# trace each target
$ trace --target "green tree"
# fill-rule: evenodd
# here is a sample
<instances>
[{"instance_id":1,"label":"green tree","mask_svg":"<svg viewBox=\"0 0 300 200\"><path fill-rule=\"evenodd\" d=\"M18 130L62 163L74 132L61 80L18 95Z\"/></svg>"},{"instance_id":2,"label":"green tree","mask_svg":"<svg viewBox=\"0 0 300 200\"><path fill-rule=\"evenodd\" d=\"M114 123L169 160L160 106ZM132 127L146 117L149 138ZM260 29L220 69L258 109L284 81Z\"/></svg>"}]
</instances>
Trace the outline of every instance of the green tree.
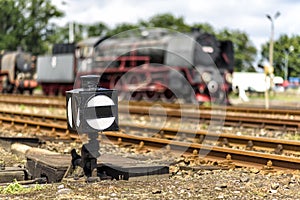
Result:
<instances>
[{"instance_id":1,"label":"green tree","mask_svg":"<svg viewBox=\"0 0 300 200\"><path fill-rule=\"evenodd\" d=\"M103 24L105 23L100 22L98 23L96 23L91 25L87 25L87 30L88 36L99 36L104 34L109 30L107 26L108 25Z\"/></svg>"},{"instance_id":2,"label":"green tree","mask_svg":"<svg viewBox=\"0 0 300 200\"><path fill-rule=\"evenodd\" d=\"M20 1L17 5L17 3L11 0L1 0L0 3L0 49L5 50L15 50L20 44L21 46L20 42L22 38L23 33L22 35L23 28L21 25L23 22L23 15L22 11L25 6L23 1ZM16 8L18 7L19 9Z\"/></svg>"},{"instance_id":3,"label":"green tree","mask_svg":"<svg viewBox=\"0 0 300 200\"><path fill-rule=\"evenodd\" d=\"M176 17L169 13L165 13L167 14L161 14L155 15L148 20L149 21L140 20L138 24L141 27L152 27L167 28L181 32L189 32L191 29L191 27L184 22L184 18L182 17Z\"/></svg>"},{"instance_id":4,"label":"green tree","mask_svg":"<svg viewBox=\"0 0 300 200\"><path fill-rule=\"evenodd\" d=\"M300 76L300 58L299 60L300 52L300 36L295 36L289 37L289 36L285 34L286 35L281 35L278 40L274 41L273 65L274 69L274 73L275 75L284 77L284 71L286 59L286 56L288 56L288 68L289 76L293 76L296 77ZM262 45L262 50L261 54L262 56L262 60L269 60L269 42L266 43ZM291 51L291 46L293 47L293 51Z\"/></svg>"},{"instance_id":5,"label":"green tree","mask_svg":"<svg viewBox=\"0 0 300 200\"><path fill-rule=\"evenodd\" d=\"M201 31L216 35L217 38L221 40L231 40L234 45L235 57L235 61L234 65L236 71L254 71L253 64L252 64L255 60L257 51L255 47L251 41L246 33L238 30L234 30L224 29L218 32L208 23L196 23L192 25L185 24L183 17L176 17L171 14L167 13L165 14L161 14L155 15L147 20L141 20L136 24L132 24L124 23L119 25L115 28L109 31L109 35L113 35L125 31L137 28L150 27L158 27L167 28L181 32L190 32L193 28L198 29Z\"/></svg>"},{"instance_id":6,"label":"green tree","mask_svg":"<svg viewBox=\"0 0 300 200\"><path fill-rule=\"evenodd\" d=\"M29 51L35 54L39 54L45 52L47 49L46 43L51 33L51 28L49 25L49 20L55 17L60 17L64 14L51 4L51 0L14 0L16 1L8 0L0 0L0 22L1 26L0 35L0 48L10 50L16 50L18 46L22 47L25 51Z\"/></svg>"},{"instance_id":7,"label":"green tree","mask_svg":"<svg viewBox=\"0 0 300 200\"><path fill-rule=\"evenodd\" d=\"M249 71L253 64L252 64L255 60L256 55L257 51L255 47L252 43L247 34L238 30L229 30L225 28L225 29L221 30L217 35L217 38L221 40L230 40L233 42L234 46L234 50L235 54L234 59L235 57L235 62L234 67L235 65L235 71Z\"/></svg>"},{"instance_id":8,"label":"green tree","mask_svg":"<svg viewBox=\"0 0 300 200\"><path fill-rule=\"evenodd\" d=\"M214 29L210 24L206 23L195 23L197 24L193 24L192 27L193 28L198 29L200 31L206 32L211 34L215 34L216 31Z\"/></svg>"},{"instance_id":9,"label":"green tree","mask_svg":"<svg viewBox=\"0 0 300 200\"><path fill-rule=\"evenodd\" d=\"M122 23L120 24L119 24L114 28L108 31L107 35L110 36L112 36L122 33L123 37L124 36L127 34L122 32L124 32L130 30L136 29L140 27L136 24L126 23Z\"/></svg>"}]
</instances>

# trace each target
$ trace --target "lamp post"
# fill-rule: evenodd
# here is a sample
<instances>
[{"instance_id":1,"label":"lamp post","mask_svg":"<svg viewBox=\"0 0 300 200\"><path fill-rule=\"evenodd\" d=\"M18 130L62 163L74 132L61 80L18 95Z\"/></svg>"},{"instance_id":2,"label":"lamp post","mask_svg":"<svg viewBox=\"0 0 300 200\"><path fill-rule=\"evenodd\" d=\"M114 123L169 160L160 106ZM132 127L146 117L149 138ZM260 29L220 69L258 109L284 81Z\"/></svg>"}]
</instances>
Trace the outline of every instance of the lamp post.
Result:
<instances>
[{"instance_id":1,"label":"lamp post","mask_svg":"<svg viewBox=\"0 0 300 200\"><path fill-rule=\"evenodd\" d=\"M289 49L284 51L285 57L284 62L285 66L284 75L284 80L287 81L288 79L288 68L289 54L293 52L294 50L294 46L292 45L288 48Z\"/></svg>"},{"instance_id":2,"label":"lamp post","mask_svg":"<svg viewBox=\"0 0 300 200\"><path fill-rule=\"evenodd\" d=\"M280 12L277 11L273 17L270 16L272 15L267 14L266 17L270 20L271 24L271 32L269 48L269 60L270 68L273 68L273 55L274 43L273 45L274 37L274 20L278 18L280 16ZM268 81L267 74L265 78L266 83L265 100L265 108L268 109L269 107L269 96L267 84ZM270 88L274 87L273 86L273 72L271 72L270 77Z\"/></svg>"},{"instance_id":3,"label":"lamp post","mask_svg":"<svg viewBox=\"0 0 300 200\"><path fill-rule=\"evenodd\" d=\"M271 34L270 38L269 51L269 62L271 67L273 67L273 55L274 43L273 45L274 39L274 21L280 16L280 12L277 11L273 18L268 14L265 16L270 20L271 24Z\"/></svg>"}]
</instances>

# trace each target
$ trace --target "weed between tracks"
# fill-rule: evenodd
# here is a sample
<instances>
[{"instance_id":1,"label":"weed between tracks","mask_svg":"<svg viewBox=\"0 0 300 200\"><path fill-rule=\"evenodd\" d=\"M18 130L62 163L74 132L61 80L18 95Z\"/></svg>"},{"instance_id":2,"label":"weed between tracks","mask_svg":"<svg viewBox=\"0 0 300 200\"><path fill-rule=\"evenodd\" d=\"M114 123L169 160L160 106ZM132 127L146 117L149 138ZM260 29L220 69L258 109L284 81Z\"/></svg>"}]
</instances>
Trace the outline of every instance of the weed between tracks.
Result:
<instances>
[{"instance_id":1,"label":"weed between tracks","mask_svg":"<svg viewBox=\"0 0 300 200\"><path fill-rule=\"evenodd\" d=\"M37 184L33 186L29 187L24 186L18 183L17 180L14 180L14 182L9 184L10 185L0 187L0 194L22 194L31 192L36 191L42 190L47 186Z\"/></svg>"}]
</instances>

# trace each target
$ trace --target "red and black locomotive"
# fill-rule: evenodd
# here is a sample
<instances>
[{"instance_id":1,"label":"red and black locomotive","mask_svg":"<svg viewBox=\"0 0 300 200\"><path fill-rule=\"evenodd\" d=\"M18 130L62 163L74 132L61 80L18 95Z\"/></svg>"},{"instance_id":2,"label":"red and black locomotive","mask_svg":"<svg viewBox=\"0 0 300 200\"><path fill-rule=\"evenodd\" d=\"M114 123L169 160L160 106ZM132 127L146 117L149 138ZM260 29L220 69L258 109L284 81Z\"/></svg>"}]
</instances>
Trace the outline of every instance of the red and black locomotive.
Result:
<instances>
[{"instance_id":1,"label":"red and black locomotive","mask_svg":"<svg viewBox=\"0 0 300 200\"><path fill-rule=\"evenodd\" d=\"M54 48L53 55L43 56L39 56L37 64L37 70L38 82L43 86L43 91L47 94L53 94L62 93L74 86L79 85L76 77L89 74L96 74L101 76L100 83L100 87L113 88L118 90L120 99L148 100L153 101L159 100L171 102L178 100L182 100L185 102L214 102L222 104L229 104L228 95L231 90L231 76L233 71L234 55L232 41L220 41L216 39L214 35L198 31L188 34L184 34L168 31L164 29L153 29L149 30L126 32L117 36L108 38L104 37L99 37L89 38L77 44L59 45Z\"/></svg>"},{"instance_id":2,"label":"red and black locomotive","mask_svg":"<svg viewBox=\"0 0 300 200\"><path fill-rule=\"evenodd\" d=\"M101 75L100 86L107 88L114 88L119 90L119 99L130 99L139 100L143 99L152 101L159 100L171 102L178 99L187 102L214 102L224 104L229 102L227 97L231 89L231 75L233 71L233 46L231 41L218 41L213 35L206 33L196 32L188 34L174 33L159 29L149 31L145 31L140 34L136 33L128 33L111 38L103 39L95 46L93 60L87 64L80 67L77 73L78 75L91 74L96 74Z\"/></svg>"},{"instance_id":3,"label":"red and black locomotive","mask_svg":"<svg viewBox=\"0 0 300 200\"><path fill-rule=\"evenodd\" d=\"M0 55L0 91L3 93L22 93L27 90L31 94L37 86L36 76L35 57L30 54L31 53L24 52L20 49L16 51L2 52Z\"/></svg>"}]
</instances>

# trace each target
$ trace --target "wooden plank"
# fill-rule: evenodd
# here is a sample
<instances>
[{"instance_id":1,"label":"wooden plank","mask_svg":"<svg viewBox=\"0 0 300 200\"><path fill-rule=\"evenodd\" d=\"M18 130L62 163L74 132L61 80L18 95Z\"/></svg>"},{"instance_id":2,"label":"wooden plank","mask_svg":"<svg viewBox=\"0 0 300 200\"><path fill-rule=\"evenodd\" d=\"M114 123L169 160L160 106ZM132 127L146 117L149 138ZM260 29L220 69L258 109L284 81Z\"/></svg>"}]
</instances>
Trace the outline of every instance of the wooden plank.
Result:
<instances>
[{"instance_id":1,"label":"wooden plank","mask_svg":"<svg viewBox=\"0 0 300 200\"><path fill-rule=\"evenodd\" d=\"M5 167L4 169L0 169L0 183L14 182L12 181L16 180L19 181L23 181L25 178L25 173L24 169L23 169L16 167Z\"/></svg>"}]
</instances>

